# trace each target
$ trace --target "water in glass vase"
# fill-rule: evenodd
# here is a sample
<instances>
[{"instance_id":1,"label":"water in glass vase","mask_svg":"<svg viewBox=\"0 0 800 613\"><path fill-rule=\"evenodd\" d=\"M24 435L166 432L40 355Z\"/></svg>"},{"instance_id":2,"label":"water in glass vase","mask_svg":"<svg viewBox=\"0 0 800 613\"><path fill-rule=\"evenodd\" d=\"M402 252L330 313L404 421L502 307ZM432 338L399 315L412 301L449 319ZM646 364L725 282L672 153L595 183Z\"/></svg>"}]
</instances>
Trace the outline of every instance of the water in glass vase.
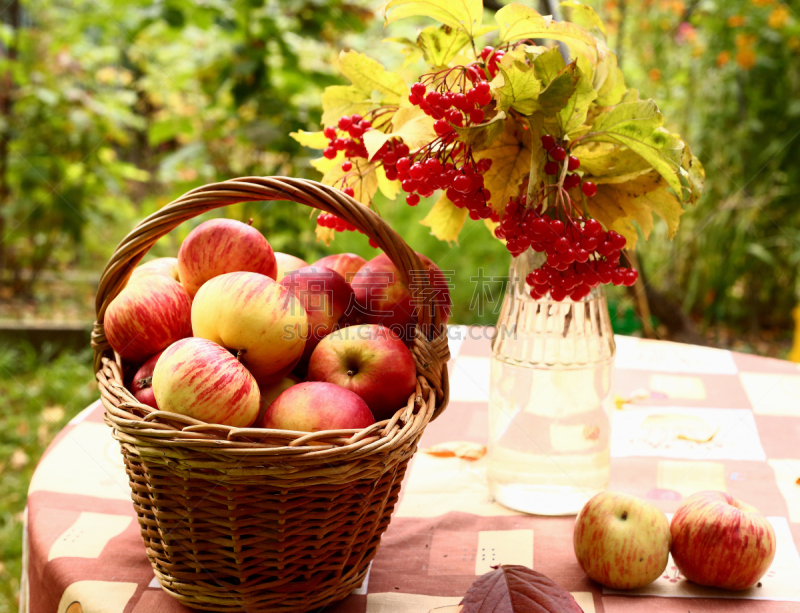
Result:
<instances>
[{"instance_id":1,"label":"water in glass vase","mask_svg":"<svg viewBox=\"0 0 800 613\"><path fill-rule=\"evenodd\" d=\"M610 417L609 397L613 379L614 343L604 293L595 289L585 300L556 302L548 299L532 300L525 286L524 277L531 265L524 253L512 264L512 274L492 347L488 460L491 493L497 502L516 510L543 515L576 514L587 499L608 486L610 467Z\"/></svg>"}]
</instances>

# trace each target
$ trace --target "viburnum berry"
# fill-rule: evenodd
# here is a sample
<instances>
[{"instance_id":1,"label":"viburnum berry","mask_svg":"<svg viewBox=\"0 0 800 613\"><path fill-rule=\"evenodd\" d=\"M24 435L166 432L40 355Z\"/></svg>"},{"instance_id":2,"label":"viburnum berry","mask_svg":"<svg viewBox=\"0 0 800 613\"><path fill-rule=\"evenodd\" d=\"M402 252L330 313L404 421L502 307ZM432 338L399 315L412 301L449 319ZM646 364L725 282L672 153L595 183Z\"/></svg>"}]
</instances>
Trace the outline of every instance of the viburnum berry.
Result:
<instances>
[{"instance_id":1,"label":"viburnum berry","mask_svg":"<svg viewBox=\"0 0 800 613\"><path fill-rule=\"evenodd\" d=\"M585 195L590 198L596 195L597 191L597 185L590 181L584 181L582 185L582 190Z\"/></svg>"},{"instance_id":2,"label":"viburnum berry","mask_svg":"<svg viewBox=\"0 0 800 613\"><path fill-rule=\"evenodd\" d=\"M480 56L482 60L486 61L489 57L494 51L494 48L491 46L485 46L481 51Z\"/></svg>"},{"instance_id":3,"label":"viburnum berry","mask_svg":"<svg viewBox=\"0 0 800 613\"><path fill-rule=\"evenodd\" d=\"M562 147L558 146L549 151L549 155L555 160L559 162L563 161L567 156L566 150Z\"/></svg>"},{"instance_id":4,"label":"viburnum berry","mask_svg":"<svg viewBox=\"0 0 800 613\"><path fill-rule=\"evenodd\" d=\"M417 82L411 86L410 91L414 94L419 97L424 97L426 92L426 87L423 83Z\"/></svg>"},{"instance_id":5,"label":"viburnum berry","mask_svg":"<svg viewBox=\"0 0 800 613\"><path fill-rule=\"evenodd\" d=\"M548 175L557 175L559 171L559 166L557 162L553 161L547 161L544 166L544 172Z\"/></svg>"},{"instance_id":6,"label":"viburnum berry","mask_svg":"<svg viewBox=\"0 0 800 613\"><path fill-rule=\"evenodd\" d=\"M576 174L569 174L565 177L564 184L564 188L568 190L578 186L581 182L580 176Z\"/></svg>"},{"instance_id":7,"label":"viburnum berry","mask_svg":"<svg viewBox=\"0 0 800 613\"><path fill-rule=\"evenodd\" d=\"M354 197L355 193L353 188L351 187L347 187L342 190L342 192L351 197Z\"/></svg>"},{"instance_id":8,"label":"viburnum berry","mask_svg":"<svg viewBox=\"0 0 800 613\"><path fill-rule=\"evenodd\" d=\"M547 153L554 148L556 143L555 138L550 135L545 135L541 137L541 142L542 146Z\"/></svg>"},{"instance_id":9,"label":"viburnum berry","mask_svg":"<svg viewBox=\"0 0 800 613\"><path fill-rule=\"evenodd\" d=\"M573 156L569 156L568 161L568 169L569 171L573 171L577 170L580 166L580 161L577 157Z\"/></svg>"},{"instance_id":10,"label":"viburnum berry","mask_svg":"<svg viewBox=\"0 0 800 613\"><path fill-rule=\"evenodd\" d=\"M342 163L341 167L343 171L347 172L351 170L352 168L352 164L350 161L346 161Z\"/></svg>"},{"instance_id":11,"label":"viburnum berry","mask_svg":"<svg viewBox=\"0 0 800 613\"><path fill-rule=\"evenodd\" d=\"M411 193L406 196L406 200L407 204L413 207L414 206L418 205L420 200L420 196L415 193Z\"/></svg>"},{"instance_id":12,"label":"viburnum berry","mask_svg":"<svg viewBox=\"0 0 800 613\"><path fill-rule=\"evenodd\" d=\"M485 118L484 111L480 109L473 109L469 113L470 122L474 124L479 124L483 122Z\"/></svg>"},{"instance_id":13,"label":"viburnum berry","mask_svg":"<svg viewBox=\"0 0 800 613\"><path fill-rule=\"evenodd\" d=\"M333 139L336 138L337 134L336 129L332 127L326 127L323 132L324 136L329 139Z\"/></svg>"},{"instance_id":14,"label":"viburnum berry","mask_svg":"<svg viewBox=\"0 0 800 613\"><path fill-rule=\"evenodd\" d=\"M337 156L337 151L334 147L328 146L323 151L323 156L327 159L333 159Z\"/></svg>"}]
</instances>

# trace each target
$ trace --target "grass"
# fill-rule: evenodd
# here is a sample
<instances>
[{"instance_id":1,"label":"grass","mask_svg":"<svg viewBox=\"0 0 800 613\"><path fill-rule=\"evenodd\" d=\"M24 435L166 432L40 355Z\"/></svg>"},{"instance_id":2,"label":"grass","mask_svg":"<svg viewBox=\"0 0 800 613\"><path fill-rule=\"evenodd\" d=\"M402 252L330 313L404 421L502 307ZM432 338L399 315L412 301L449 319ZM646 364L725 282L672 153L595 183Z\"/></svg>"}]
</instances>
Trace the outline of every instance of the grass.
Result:
<instances>
[{"instance_id":1,"label":"grass","mask_svg":"<svg viewBox=\"0 0 800 613\"><path fill-rule=\"evenodd\" d=\"M55 435L64 427L69 420L99 396L94 380L91 363L91 351L65 352L55 355L53 347L47 345L38 352L28 343L9 343L0 338L0 470L0 580L0 613L16 612L18 608L22 546L23 516L29 483L33 472L42 454Z\"/></svg>"}]
</instances>

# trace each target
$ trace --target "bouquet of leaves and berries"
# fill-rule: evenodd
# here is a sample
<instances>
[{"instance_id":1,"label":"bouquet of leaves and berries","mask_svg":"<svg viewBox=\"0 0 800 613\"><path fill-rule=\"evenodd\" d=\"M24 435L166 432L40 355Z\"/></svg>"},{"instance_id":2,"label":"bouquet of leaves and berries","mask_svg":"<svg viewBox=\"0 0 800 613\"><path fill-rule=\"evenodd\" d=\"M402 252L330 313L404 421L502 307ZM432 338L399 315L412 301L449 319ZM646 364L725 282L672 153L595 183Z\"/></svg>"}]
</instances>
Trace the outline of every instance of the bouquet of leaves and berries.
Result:
<instances>
[{"instance_id":1,"label":"bouquet of leaves and berries","mask_svg":"<svg viewBox=\"0 0 800 613\"><path fill-rule=\"evenodd\" d=\"M327 87L323 95L323 133L293 133L300 143L324 151L314 166L324 174L323 180L369 206L378 189L391 200L403 192L410 207L439 191L439 198L422 221L441 240L455 241L467 217L483 221L515 257L530 248L547 255L544 263L527 277L532 297L580 300L599 284L633 285L638 271L620 265L621 250L635 247L639 228L646 239L653 226L653 211L666 220L671 238L687 203L692 205L702 192L703 169L680 136L665 129L662 116L654 100L640 100L637 90L627 88L615 57L604 43L605 27L591 7L572 1L560 3L568 21L557 22L522 4L510 4L496 12L496 25L482 25L483 9L481 0L393 0L386 5L386 23L411 16L428 16L443 24L422 29L416 41L390 38L407 55L400 73L419 75L409 86L402 75L390 72L373 59L351 50L339 56L339 69L353 84ZM353 230L346 222L328 213L317 217L317 238L329 242L336 231Z\"/></svg>"}]
</instances>

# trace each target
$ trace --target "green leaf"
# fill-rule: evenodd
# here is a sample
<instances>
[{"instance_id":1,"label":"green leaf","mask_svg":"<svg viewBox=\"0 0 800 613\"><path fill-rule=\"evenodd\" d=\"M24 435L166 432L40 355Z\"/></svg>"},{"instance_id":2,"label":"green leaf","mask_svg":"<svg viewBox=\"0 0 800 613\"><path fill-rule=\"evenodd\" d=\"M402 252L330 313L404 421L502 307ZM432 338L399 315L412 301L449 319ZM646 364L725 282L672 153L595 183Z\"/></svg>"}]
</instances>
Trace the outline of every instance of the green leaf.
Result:
<instances>
[{"instance_id":1,"label":"green leaf","mask_svg":"<svg viewBox=\"0 0 800 613\"><path fill-rule=\"evenodd\" d=\"M171 117L168 119L160 120L153 123L148 130L148 141L150 145L154 147L173 139L180 134L193 134L193 126L190 117Z\"/></svg>"},{"instance_id":2,"label":"green leaf","mask_svg":"<svg viewBox=\"0 0 800 613\"><path fill-rule=\"evenodd\" d=\"M384 133L379 130L370 130L364 134L363 139L370 158L390 139L398 136L413 152L437 138L436 132L433 127L434 119L426 114L417 106L400 107L394 115L391 122L392 132Z\"/></svg>"},{"instance_id":3,"label":"green leaf","mask_svg":"<svg viewBox=\"0 0 800 613\"><path fill-rule=\"evenodd\" d=\"M622 183L652 170L652 166L643 158L629 148L611 143L598 142L578 145L570 152L581 161L581 169L584 173L584 179L597 183Z\"/></svg>"},{"instance_id":4,"label":"green leaf","mask_svg":"<svg viewBox=\"0 0 800 613\"><path fill-rule=\"evenodd\" d=\"M328 146L329 140L322 131L314 132L309 132L302 130L298 130L298 131L290 133L290 136L299 143L304 146L314 149L324 149Z\"/></svg>"},{"instance_id":5,"label":"green leaf","mask_svg":"<svg viewBox=\"0 0 800 613\"><path fill-rule=\"evenodd\" d=\"M492 119L485 123L464 127L453 126L459 137L459 142L472 146L475 151L479 151L484 149L491 145L494 141L503 131L503 121L506 117L505 113L500 111Z\"/></svg>"},{"instance_id":6,"label":"green leaf","mask_svg":"<svg viewBox=\"0 0 800 613\"><path fill-rule=\"evenodd\" d=\"M394 104L399 104L403 98L408 95L408 88L403 78L396 74L388 71L377 61L365 55L355 51L342 51L339 56L339 67L342 73L352 82L353 86L369 96L374 91L379 92L380 97L385 103Z\"/></svg>"},{"instance_id":7,"label":"green leaf","mask_svg":"<svg viewBox=\"0 0 800 613\"><path fill-rule=\"evenodd\" d=\"M512 108L524 115L530 115L536 108L535 102L541 90L541 82L536 78L533 67L529 65L522 59L509 53L498 63L499 73L492 81L491 85L497 101L497 108L502 111ZM523 58L524 58L524 51L520 50Z\"/></svg>"},{"instance_id":8,"label":"green leaf","mask_svg":"<svg viewBox=\"0 0 800 613\"><path fill-rule=\"evenodd\" d=\"M471 37L487 33L480 28L483 15L483 0L391 0L385 7L385 25L404 18L416 16L432 18L447 26L462 30Z\"/></svg>"},{"instance_id":9,"label":"green leaf","mask_svg":"<svg viewBox=\"0 0 800 613\"><path fill-rule=\"evenodd\" d=\"M533 61L535 73L545 87L549 85L552 80L556 78L565 67L565 62L560 52L558 47L554 47L544 52L537 55Z\"/></svg>"},{"instance_id":10,"label":"green leaf","mask_svg":"<svg viewBox=\"0 0 800 613\"><path fill-rule=\"evenodd\" d=\"M491 193L491 200L494 210L502 214L509 199L517 195L523 179L528 175L531 158L531 135L529 130L524 130L519 122L504 122L504 131L489 147L474 154L477 159L487 158L493 160L490 168L484 175L485 186Z\"/></svg>"},{"instance_id":11,"label":"green leaf","mask_svg":"<svg viewBox=\"0 0 800 613\"><path fill-rule=\"evenodd\" d=\"M581 28L568 22L554 22L551 16L543 16L533 9L518 3L512 3L498 10L495 17L499 27L500 38L503 43L526 39L548 39L562 41L575 53L583 54L595 64L598 60L598 52L595 38Z\"/></svg>"},{"instance_id":12,"label":"green leaf","mask_svg":"<svg viewBox=\"0 0 800 613\"><path fill-rule=\"evenodd\" d=\"M555 115L565 107L576 90L577 83L580 75L576 73L576 63L572 62L565 67L561 71L540 94L535 102L535 108L540 111L546 116L551 116Z\"/></svg>"},{"instance_id":13,"label":"green leaf","mask_svg":"<svg viewBox=\"0 0 800 613\"><path fill-rule=\"evenodd\" d=\"M575 24L586 30L597 38L605 39L607 32L604 24L593 8L586 4L573 0L564 0L560 3L564 16L565 20Z\"/></svg>"},{"instance_id":14,"label":"green leaf","mask_svg":"<svg viewBox=\"0 0 800 613\"><path fill-rule=\"evenodd\" d=\"M654 101L645 100L621 103L609 111L598 116L592 127L592 131L584 137L584 141L609 142L625 145L650 163L664 178L677 194L681 194L681 186L679 175L684 146L681 140L660 127L663 123L663 118Z\"/></svg>"},{"instance_id":15,"label":"green leaf","mask_svg":"<svg viewBox=\"0 0 800 613\"><path fill-rule=\"evenodd\" d=\"M417 45L421 50L426 63L433 67L445 67L460 52L462 48L470 42L470 36L463 30L444 25L440 27L431 26L422 30L417 39Z\"/></svg>"},{"instance_id":16,"label":"green leaf","mask_svg":"<svg viewBox=\"0 0 800 613\"><path fill-rule=\"evenodd\" d=\"M365 115L374 105L373 101L360 89L353 86L341 86L336 85L325 88L322 97L323 112L322 121L323 126L335 126L342 116L357 114Z\"/></svg>"},{"instance_id":17,"label":"green leaf","mask_svg":"<svg viewBox=\"0 0 800 613\"><path fill-rule=\"evenodd\" d=\"M683 188L684 200L691 204L695 204L703 192L705 180L705 171L699 159L692 154L688 146L685 146L683 158L680 172L683 180L686 184Z\"/></svg>"},{"instance_id":18,"label":"green leaf","mask_svg":"<svg viewBox=\"0 0 800 613\"><path fill-rule=\"evenodd\" d=\"M594 89L588 76L579 68L577 69L578 79L574 92L570 97L565 106L559 111L558 118L561 128L562 135L570 136L576 129L583 125L586 120L588 111L593 101L597 98L597 93Z\"/></svg>"},{"instance_id":19,"label":"green leaf","mask_svg":"<svg viewBox=\"0 0 800 613\"><path fill-rule=\"evenodd\" d=\"M420 221L420 224L431 228L431 234L440 240L457 243L458 236L465 222L468 212L466 208L457 208L443 192L440 197L428 213L425 218Z\"/></svg>"}]
</instances>

